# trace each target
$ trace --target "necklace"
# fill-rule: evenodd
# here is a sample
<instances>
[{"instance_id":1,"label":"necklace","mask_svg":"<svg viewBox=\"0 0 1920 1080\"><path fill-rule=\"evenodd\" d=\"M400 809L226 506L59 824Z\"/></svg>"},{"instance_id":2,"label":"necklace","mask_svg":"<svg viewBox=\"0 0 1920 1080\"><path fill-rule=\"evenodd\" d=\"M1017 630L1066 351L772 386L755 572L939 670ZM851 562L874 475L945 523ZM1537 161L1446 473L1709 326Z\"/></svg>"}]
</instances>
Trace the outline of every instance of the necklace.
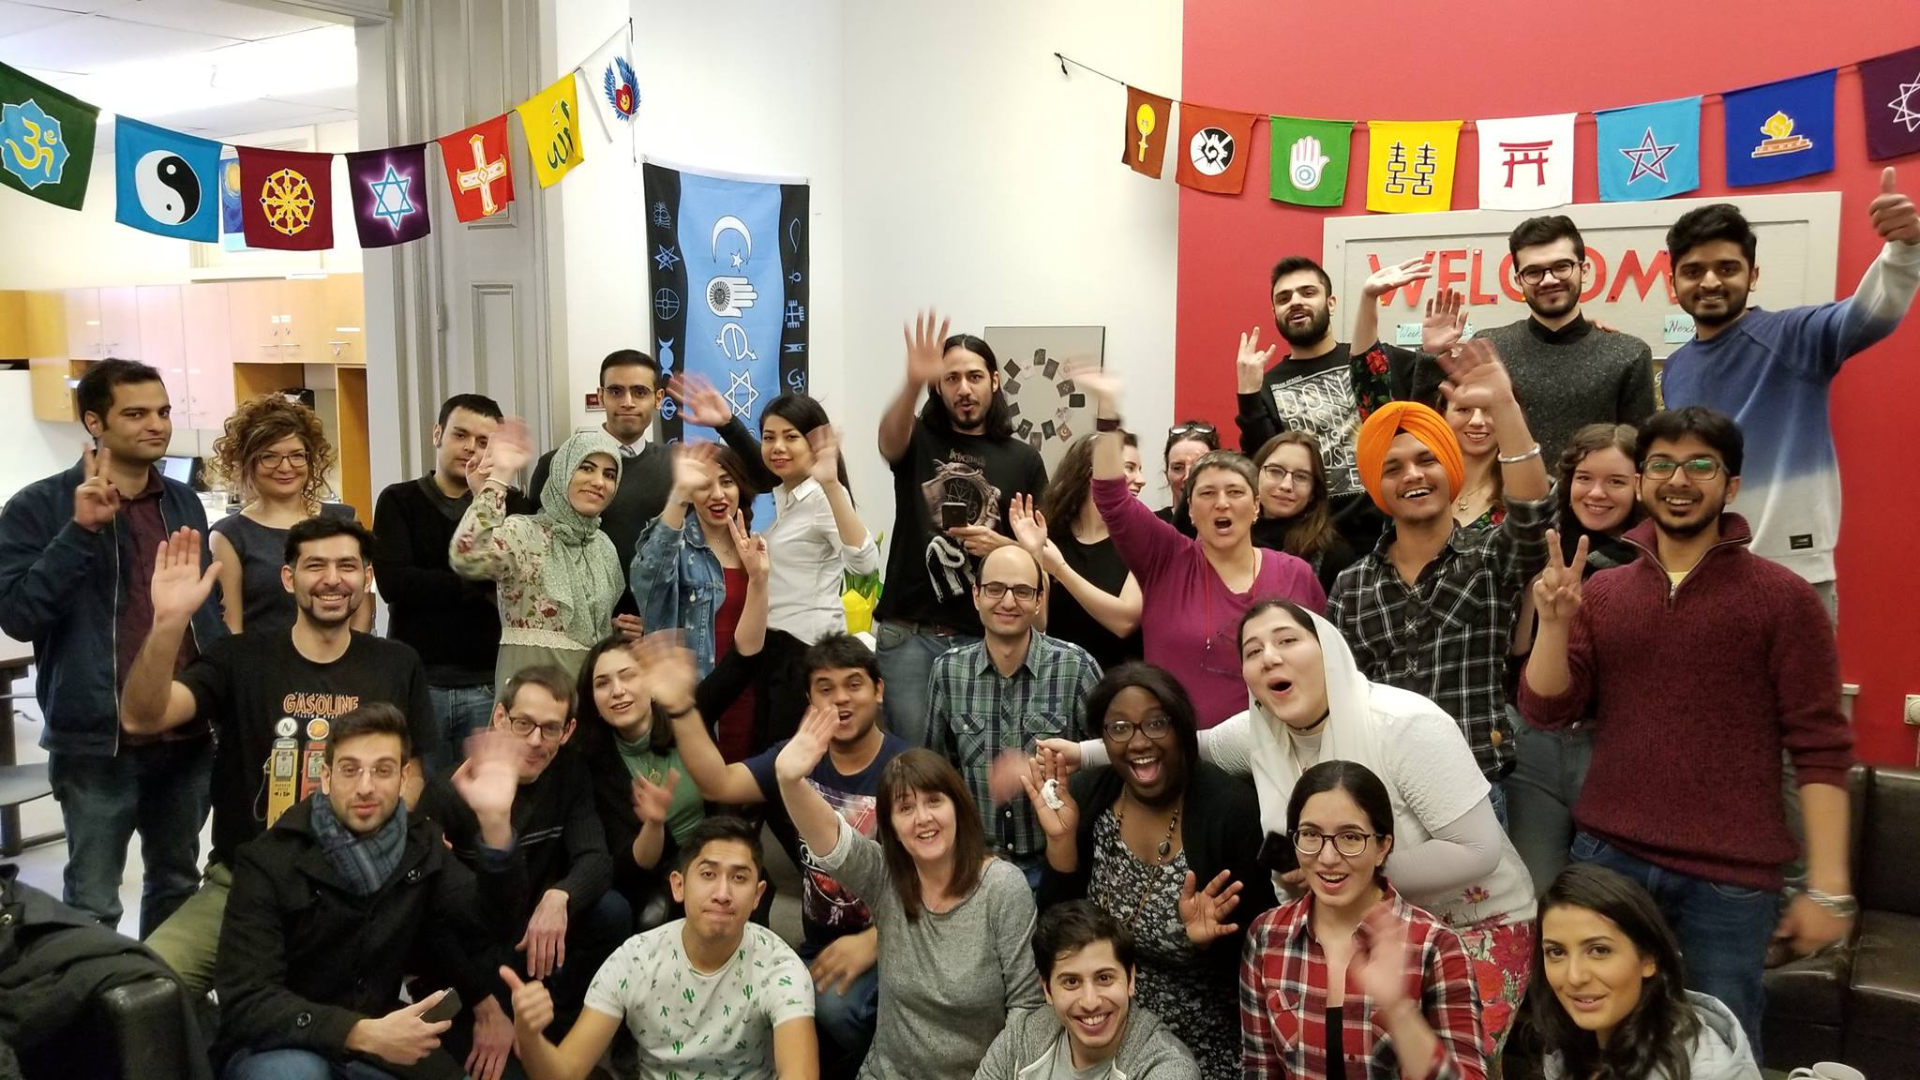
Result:
<instances>
[{"instance_id":1,"label":"necklace","mask_svg":"<svg viewBox=\"0 0 1920 1080\"><path fill-rule=\"evenodd\" d=\"M1490 486L1490 476L1464 492L1456 503L1456 511L1463 514L1470 508L1476 495Z\"/></svg>"},{"instance_id":2,"label":"necklace","mask_svg":"<svg viewBox=\"0 0 1920 1080\"><path fill-rule=\"evenodd\" d=\"M1172 840L1179 827L1181 808L1176 807L1171 817L1166 835L1156 848L1156 857L1153 867L1156 871L1165 865L1172 852ZM1125 923L1131 931L1144 907L1144 903L1155 883L1156 874L1149 874L1147 882L1143 887ZM1123 800L1115 806L1114 812L1116 827L1122 844L1125 845L1124 820L1127 801Z\"/></svg>"}]
</instances>

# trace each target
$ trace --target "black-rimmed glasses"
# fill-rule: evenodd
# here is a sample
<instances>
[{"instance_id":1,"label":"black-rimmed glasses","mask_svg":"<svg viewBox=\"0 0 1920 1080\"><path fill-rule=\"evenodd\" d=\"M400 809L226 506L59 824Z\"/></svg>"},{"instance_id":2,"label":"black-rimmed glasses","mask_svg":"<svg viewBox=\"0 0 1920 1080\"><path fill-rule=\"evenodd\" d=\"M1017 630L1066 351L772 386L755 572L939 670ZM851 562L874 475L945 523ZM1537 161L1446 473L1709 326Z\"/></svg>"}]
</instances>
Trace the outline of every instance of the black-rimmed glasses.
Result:
<instances>
[{"instance_id":1,"label":"black-rimmed glasses","mask_svg":"<svg viewBox=\"0 0 1920 1080\"><path fill-rule=\"evenodd\" d=\"M1549 273L1557 280L1565 281L1570 279L1580 264L1572 260L1560 260L1546 266L1529 266L1518 270L1515 275L1523 282L1529 285L1539 285Z\"/></svg>"},{"instance_id":2,"label":"black-rimmed glasses","mask_svg":"<svg viewBox=\"0 0 1920 1080\"><path fill-rule=\"evenodd\" d=\"M1166 716L1155 716L1138 724L1124 720L1114 721L1104 725L1103 736L1106 741L1119 745L1123 745L1129 742L1137 731L1144 734L1148 739L1156 742L1164 740L1171 729L1171 722Z\"/></svg>"},{"instance_id":3,"label":"black-rimmed glasses","mask_svg":"<svg viewBox=\"0 0 1920 1080\"><path fill-rule=\"evenodd\" d=\"M546 742L558 741L565 733L566 726L565 722L540 723L526 717L508 715L508 726L513 735L523 737L529 735L537 729L541 734L542 740Z\"/></svg>"},{"instance_id":4,"label":"black-rimmed glasses","mask_svg":"<svg viewBox=\"0 0 1920 1080\"><path fill-rule=\"evenodd\" d=\"M979 585L980 592L991 601L998 602L1010 592L1018 602L1025 604L1036 602L1040 595L1040 591L1037 587L1022 584L1010 585L1000 582L986 582Z\"/></svg>"},{"instance_id":5,"label":"black-rimmed glasses","mask_svg":"<svg viewBox=\"0 0 1920 1080\"><path fill-rule=\"evenodd\" d=\"M1710 457L1697 457L1679 461L1663 458L1650 459L1642 464L1642 470L1647 477L1663 480L1671 477L1683 467L1689 479L1702 482L1711 481L1718 476L1722 467L1720 462Z\"/></svg>"},{"instance_id":6,"label":"black-rimmed glasses","mask_svg":"<svg viewBox=\"0 0 1920 1080\"><path fill-rule=\"evenodd\" d=\"M1296 850L1303 855L1316 855L1321 851L1327 840L1331 837L1336 853L1346 857L1357 857L1365 851L1369 841L1378 835L1349 829L1330 834L1325 834L1316 829L1302 828L1293 831L1292 838Z\"/></svg>"}]
</instances>

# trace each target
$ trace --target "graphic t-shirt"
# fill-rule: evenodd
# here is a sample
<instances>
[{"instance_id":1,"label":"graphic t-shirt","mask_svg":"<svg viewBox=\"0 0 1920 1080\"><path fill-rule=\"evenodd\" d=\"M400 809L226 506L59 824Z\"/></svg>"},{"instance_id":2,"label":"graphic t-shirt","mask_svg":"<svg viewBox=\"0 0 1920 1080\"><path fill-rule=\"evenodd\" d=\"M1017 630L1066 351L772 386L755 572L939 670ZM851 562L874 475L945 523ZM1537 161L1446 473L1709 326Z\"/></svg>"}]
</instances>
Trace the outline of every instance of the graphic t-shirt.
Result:
<instances>
[{"instance_id":1,"label":"graphic t-shirt","mask_svg":"<svg viewBox=\"0 0 1920 1080\"><path fill-rule=\"evenodd\" d=\"M971 596L979 562L941 527L944 504L955 504L967 524L985 526L1010 536L1007 509L1010 497L1018 492L1038 497L1047 485L1046 467L1036 449L1013 438L999 439L937 432L916 419L907 451L892 464L896 513L877 618L937 623L977 635L983 631Z\"/></svg>"},{"instance_id":2,"label":"graphic t-shirt","mask_svg":"<svg viewBox=\"0 0 1920 1080\"><path fill-rule=\"evenodd\" d=\"M354 632L343 656L327 664L311 662L298 652L288 631L268 635L251 631L217 640L176 678L193 693L200 715L210 720L217 735L212 784L212 861L229 864L234 848L262 834L287 808L319 789L320 772L333 719L362 705L385 701L407 715L414 756L423 756L435 748L436 728L425 670L417 653L407 644Z\"/></svg>"},{"instance_id":3,"label":"graphic t-shirt","mask_svg":"<svg viewBox=\"0 0 1920 1080\"><path fill-rule=\"evenodd\" d=\"M1309 359L1287 358L1269 370L1262 384L1277 408L1280 430L1302 430L1311 433L1319 442L1330 498L1349 496L1362 491L1356 464L1356 443L1360 420L1352 377L1349 345L1342 342L1326 355Z\"/></svg>"},{"instance_id":4,"label":"graphic t-shirt","mask_svg":"<svg viewBox=\"0 0 1920 1080\"><path fill-rule=\"evenodd\" d=\"M717 972L701 973L686 957L683 945L684 918L628 939L602 965L585 995L585 1007L624 1020L638 1045L639 1080L691 1080L696 1077L774 1078L773 1030L785 1022L814 1016L813 979L791 947L765 927L749 923L733 959Z\"/></svg>"},{"instance_id":5,"label":"graphic t-shirt","mask_svg":"<svg viewBox=\"0 0 1920 1080\"><path fill-rule=\"evenodd\" d=\"M867 930L873 918L867 905L850 894L827 873L811 867L798 850L788 853L802 870L801 914L806 943L811 953L842 936ZM877 826L877 793L881 771L890 760L910 748L905 741L891 734L883 734L881 747L871 763L856 775L843 775L834 766L830 755L823 757L807 781L861 836L874 837ZM783 740L745 762L770 806L783 807L773 763L787 742Z\"/></svg>"}]
</instances>

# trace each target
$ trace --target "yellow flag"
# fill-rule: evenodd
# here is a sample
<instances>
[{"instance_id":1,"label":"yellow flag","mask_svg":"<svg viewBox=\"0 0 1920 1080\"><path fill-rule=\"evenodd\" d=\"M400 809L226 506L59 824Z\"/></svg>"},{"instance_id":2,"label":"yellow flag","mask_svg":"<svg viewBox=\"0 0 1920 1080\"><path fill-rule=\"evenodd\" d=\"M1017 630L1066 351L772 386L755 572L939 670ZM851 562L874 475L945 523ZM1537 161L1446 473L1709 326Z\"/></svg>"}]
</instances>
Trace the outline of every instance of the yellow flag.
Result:
<instances>
[{"instance_id":1,"label":"yellow flag","mask_svg":"<svg viewBox=\"0 0 1920 1080\"><path fill-rule=\"evenodd\" d=\"M570 73L517 107L529 151L540 187L549 187L560 181L572 168L583 161L583 151L578 128L579 112L574 74Z\"/></svg>"},{"instance_id":2,"label":"yellow flag","mask_svg":"<svg viewBox=\"0 0 1920 1080\"><path fill-rule=\"evenodd\" d=\"M1369 121L1370 144L1366 207L1371 211L1396 213L1446 211L1450 206L1461 121L1404 122L1400 121Z\"/></svg>"}]
</instances>

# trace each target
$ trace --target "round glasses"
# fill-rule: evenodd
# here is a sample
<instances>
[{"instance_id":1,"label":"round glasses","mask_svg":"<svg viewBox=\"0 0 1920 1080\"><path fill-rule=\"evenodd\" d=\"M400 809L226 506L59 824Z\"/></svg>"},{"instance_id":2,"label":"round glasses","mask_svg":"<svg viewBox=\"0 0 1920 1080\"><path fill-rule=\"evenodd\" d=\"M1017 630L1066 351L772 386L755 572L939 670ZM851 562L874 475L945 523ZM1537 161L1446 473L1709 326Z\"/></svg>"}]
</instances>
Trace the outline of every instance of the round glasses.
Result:
<instances>
[{"instance_id":1,"label":"round glasses","mask_svg":"<svg viewBox=\"0 0 1920 1080\"><path fill-rule=\"evenodd\" d=\"M1316 855L1321 851L1327 840L1331 839L1336 853L1346 857L1356 857L1364 852L1369 841L1378 835L1354 830L1345 830L1332 834L1325 834L1315 829L1302 828L1294 830L1292 838L1296 850L1303 855Z\"/></svg>"}]
</instances>

